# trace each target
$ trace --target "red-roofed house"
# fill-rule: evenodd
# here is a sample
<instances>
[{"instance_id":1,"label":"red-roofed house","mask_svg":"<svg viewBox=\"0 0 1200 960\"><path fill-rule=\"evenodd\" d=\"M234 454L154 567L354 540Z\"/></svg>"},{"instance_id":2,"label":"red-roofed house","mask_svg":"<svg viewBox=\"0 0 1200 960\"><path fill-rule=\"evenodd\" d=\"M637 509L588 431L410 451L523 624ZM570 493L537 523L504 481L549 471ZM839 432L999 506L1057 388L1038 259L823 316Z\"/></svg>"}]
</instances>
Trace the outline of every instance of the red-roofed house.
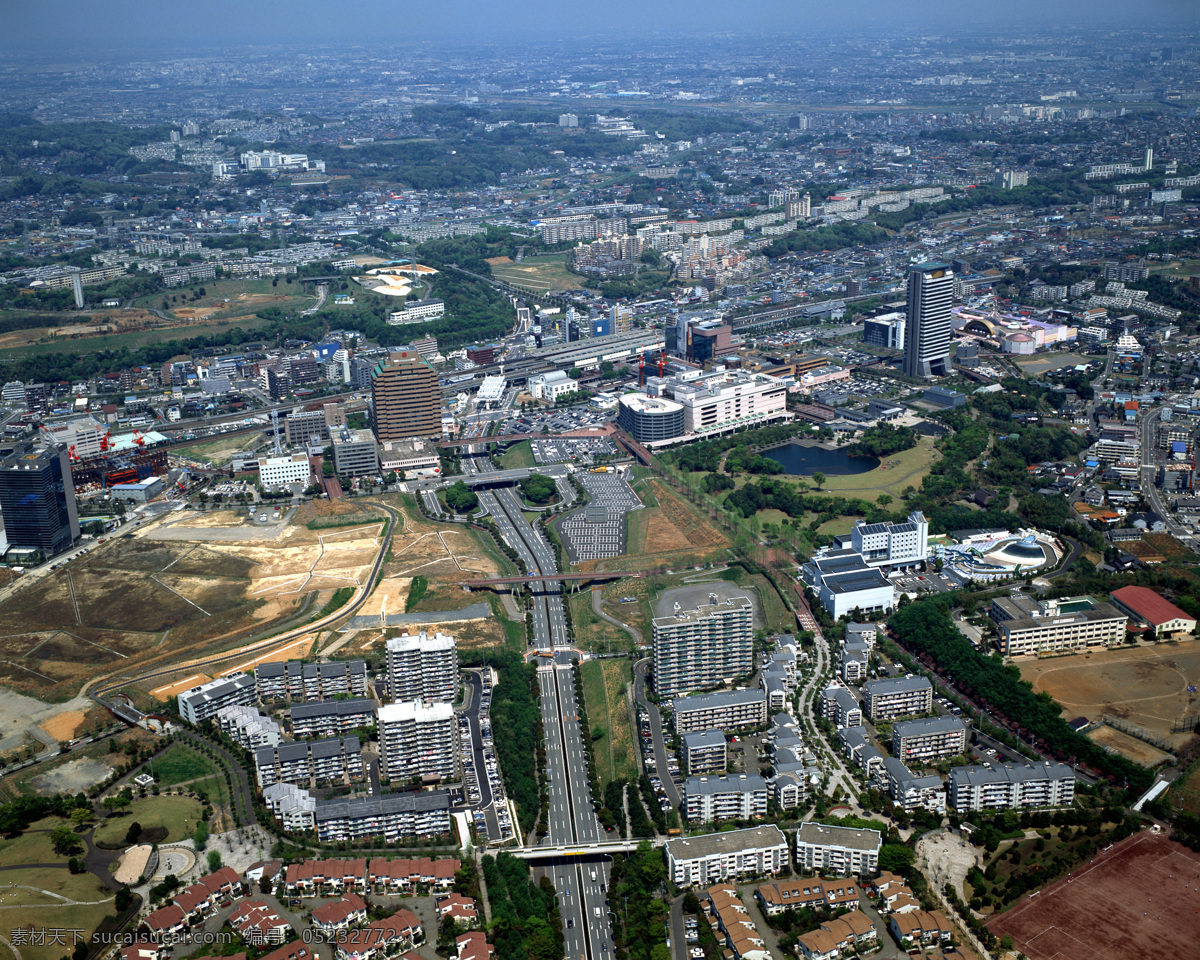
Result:
<instances>
[{"instance_id":1,"label":"red-roofed house","mask_svg":"<svg viewBox=\"0 0 1200 960\"><path fill-rule=\"evenodd\" d=\"M200 884L193 884L176 895L172 902L182 910L188 923L192 923L205 917L210 903L210 895L208 889Z\"/></svg>"},{"instance_id":2,"label":"red-roofed house","mask_svg":"<svg viewBox=\"0 0 1200 960\"><path fill-rule=\"evenodd\" d=\"M436 903L439 921L448 916L453 918L456 926L462 928L474 926L478 920L478 912L476 903L473 898L452 893L446 897L438 899Z\"/></svg>"},{"instance_id":3,"label":"red-roofed house","mask_svg":"<svg viewBox=\"0 0 1200 960\"><path fill-rule=\"evenodd\" d=\"M147 941L140 941L121 948L120 953L121 960L158 960L163 951L160 945Z\"/></svg>"},{"instance_id":4,"label":"red-roofed house","mask_svg":"<svg viewBox=\"0 0 1200 960\"><path fill-rule=\"evenodd\" d=\"M180 938L187 929L187 918L183 910L177 905L172 903L158 909L149 914L144 922L149 931L149 939L164 944L171 943Z\"/></svg>"},{"instance_id":5,"label":"red-roofed house","mask_svg":"<svg viewBox=\"0 0 1200 960\"><path fill-rule=\"evenodd\" d=\"M197 883L206 887L219 903L226 903L232 898L240 896L244 890L241 879L237 872L230 867L224 866L215 872L200 878Z\"/></svg>"},{"instance_id":6,"label":"red-roofed house","mask_svg":"<svg viewBox=\"0 0 1200 960\"><path fill-rule=\"evenodd\" d=\"M293 941L263 956L260 960L317 960L311 949L301 941Z\"/></svg>"},{"instance_id":7,"label":"red-roofed house","mask_svg":"<svg viewBox=\"0 0 1200 960\"><path fill-rule=\"evenodd\" d=\"M456 938L457 960L489 960L495 953L495 947L486 941L484 932L476 931L460 935Z\"/></svg>"},{"instance_id":8,"label":"red-roofed house","mask_svg":"<svg viewBox=\"0 0 1200 960\"><path fill-rule=\"evenodd\" d=\"M1150 589L1138 586L1125 586L1111 593L1112 602L1136 619L1148 623L1153 627L1156 638L1175 638L1195 632L1198 620Z\"/></svg>"},{"instance_id":9,"label":"red-roofed house","mask_svg":"<svg viewBox=\"0 0 1200 960\"><path fill-rule=\"evenodd\" d=\"M367 905L359 895L351 892L344 895L341 899L320 905L312 911L312 924L327 933L345 930L363 923L367 922Z\"/></svg>"},{"instance_id":10,"label":"red-roofed house","mask_svg":"<svg viewBox=\"0 0 1200 960\"><path fill-rule=\"evenodd\" d=\"M339 960L374 960L397 949L408 949L418 944L424 938L418 917L409 910L402 908L390 917L370 924L348 933L338 940L335 955Z\"/></svg>"},{"instance_id":11,"label":"red-roofed house","mask_svg":"<svg viewBox=\"0 0 1200 960\"><path fill-rule=\"evenodd\" d=\"M291 928L289 923L272 909L264 900L248 900L239 905L228 917L228 923L243 936L247 943L254 945L283 942Z\"/></svg>"}]
</instances>

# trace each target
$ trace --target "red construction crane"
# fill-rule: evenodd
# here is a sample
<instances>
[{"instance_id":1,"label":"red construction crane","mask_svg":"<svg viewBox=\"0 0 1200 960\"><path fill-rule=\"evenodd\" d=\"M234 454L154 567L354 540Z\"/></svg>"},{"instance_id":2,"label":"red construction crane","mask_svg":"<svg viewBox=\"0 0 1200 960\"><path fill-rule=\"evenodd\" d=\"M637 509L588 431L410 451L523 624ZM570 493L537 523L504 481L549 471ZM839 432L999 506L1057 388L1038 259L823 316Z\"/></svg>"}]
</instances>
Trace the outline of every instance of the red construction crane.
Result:
<instances>
[{"instance_id":1,"label":"red construction crane","mask_svg":"<svg viewBox=\"0 0 1200 960\"><path fill-rule=\"evenodd\" d=\"M661 379L663 377L665 366L665 354L660 350L660 356L658 362L658 375Z\"/></svg>"},{"instance_id":2,"label":"red construction crane","mask_svg":"<svg viewBox=\"0 0 1200 960\"><path fill-rule=\"evenodd\" d=\"M645 381L645 358L644 355L639 356L638 370L639 378L639 385L644 387Z\"/></svg>"},{"instance_id":3,"label":"red construction crane","mask_svg":"<svg viewBox=\"0 0 1200 960\"><path fill-rule=\"evenodd\" d=\"M145 438L136 428L133 432L133 442L140 448L145 446Z\"/></svg>"}]
</instances>

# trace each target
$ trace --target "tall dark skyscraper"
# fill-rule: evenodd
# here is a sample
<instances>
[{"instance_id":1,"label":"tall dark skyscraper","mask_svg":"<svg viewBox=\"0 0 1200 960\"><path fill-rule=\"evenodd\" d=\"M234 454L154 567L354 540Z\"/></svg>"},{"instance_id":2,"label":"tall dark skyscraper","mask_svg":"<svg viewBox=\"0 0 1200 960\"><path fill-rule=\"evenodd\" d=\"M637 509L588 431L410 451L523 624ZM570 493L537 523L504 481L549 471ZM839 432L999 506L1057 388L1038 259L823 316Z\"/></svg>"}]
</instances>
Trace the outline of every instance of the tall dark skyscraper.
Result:
<instances>
[{"instance_id":1,"label":"tall dark skyscraper","mask_svg":"<svg viewBox=\"0 0 1200 960\"><path fill-rule=\"evenodd\" d=\"M429 363L414 350L390 352L387 362L377 365L372 372L372 386L375 434L380 443L418 438L422 439L440 437L442 432L441 417L441 399L438 375Z\"/></svg>"},{"instance_id":2,"label":"tall dark skyscraper","mask_svg":"<svg viewBox=\"0 0 1200 960\"><path fill-rule=\"evenodd\" d=\"M79 525L67 449L58 445L27 442L0 449L0 509L8 542L12 546L40 549L48 557L69 548L80 535Z\"/></svg>"},{"instance_id":3,"label":"tall dark skyscraper","mask_svg":"<svg viewBox=\"0 0 1200 960\"><path fill-rule=\"evenodd\" d=\"M905 333L905 349L903 370L906 375L928 379L950 373L950 358L951 307L954 285L954 273L947 265L939 263L924 263L912 267L909 272L907 292L908 312Z\"/></svg>"}]
</instances>

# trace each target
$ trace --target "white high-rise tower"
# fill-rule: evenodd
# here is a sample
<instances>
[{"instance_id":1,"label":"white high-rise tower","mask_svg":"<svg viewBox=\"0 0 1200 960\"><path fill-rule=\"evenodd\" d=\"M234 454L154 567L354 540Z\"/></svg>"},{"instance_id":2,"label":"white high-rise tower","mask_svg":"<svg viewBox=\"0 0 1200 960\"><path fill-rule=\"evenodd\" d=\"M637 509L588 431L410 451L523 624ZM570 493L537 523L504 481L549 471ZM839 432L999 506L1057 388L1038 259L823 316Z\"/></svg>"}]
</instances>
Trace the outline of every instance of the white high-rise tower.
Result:
<instances>
[{"instance_id":1,"label":"white high-rise tower","mask_svg":"<svg viewBox=\"0 0 1200 960\"><path fill-rule=\"evenodd\" d=\"M903 369L905 375L928 379L948 374L950 370L951 307L954 287L954 273L947 265L938 263L925 263L911 267L908 278L908 313L905 332L905 351Z\"/></svg>"}]
</instances>

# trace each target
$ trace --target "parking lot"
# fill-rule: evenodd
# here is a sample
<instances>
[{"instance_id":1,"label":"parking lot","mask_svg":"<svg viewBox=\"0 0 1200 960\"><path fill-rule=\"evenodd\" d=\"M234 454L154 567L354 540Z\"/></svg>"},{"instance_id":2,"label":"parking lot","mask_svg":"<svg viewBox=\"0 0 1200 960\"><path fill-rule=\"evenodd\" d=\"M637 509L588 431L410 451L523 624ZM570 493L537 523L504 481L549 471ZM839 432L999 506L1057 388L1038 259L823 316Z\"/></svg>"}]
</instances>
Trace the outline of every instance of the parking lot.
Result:
<instances>
[{"instance_id":1,"label":"parking lot","mask_svg":"<svg viewBox=\"0 0 1200 960\"><path fill-rule=\"evenodd\" d=\"M542 433L544 428L548 434L557 434L601 426L613 420L615 415L614 411L598 410L583 404L569 407L539 411L530 411L512 416L504 422L500 432L504 434L527 433Z\"/></svg>"},{"instance_id":2,"label":"parking lot","mask_svg":"<svg viewBox=\"0 0 1200 960\"><path fill-rule=\"evenodd\" d=\"M620 556L626 550L626 513L642 508L642 504L626 480L623 472L575 474L580 484L589 495L592 503L561 520L559 527L571 562Z\"/></svg>"},{"instance_id":3,"label":"parking lot","mask_svg":"<svg viewBox=\"0 0 1200 960\"><path fill-rule=\"evenodd\" d=\"M616 455L617 451L615 444L607 438L540 438L532 440L530 444L535 462L539 465L572 461L582 466L592 466L596 455L612 457Z\"/></svg>"},{"instance_id":4,"label":"parking lot","mask_svg":"<svg viewBox=\"0 0 1200 960\"><path fill-rule=\"evenodd\" d=\"M912 595L921 594L932 594L960 589L961 585L945 573L931 571L923 574L914 573L910 574L902 574L889 578L899 592L907 593Z\"/></svg>"}]
</instances>

